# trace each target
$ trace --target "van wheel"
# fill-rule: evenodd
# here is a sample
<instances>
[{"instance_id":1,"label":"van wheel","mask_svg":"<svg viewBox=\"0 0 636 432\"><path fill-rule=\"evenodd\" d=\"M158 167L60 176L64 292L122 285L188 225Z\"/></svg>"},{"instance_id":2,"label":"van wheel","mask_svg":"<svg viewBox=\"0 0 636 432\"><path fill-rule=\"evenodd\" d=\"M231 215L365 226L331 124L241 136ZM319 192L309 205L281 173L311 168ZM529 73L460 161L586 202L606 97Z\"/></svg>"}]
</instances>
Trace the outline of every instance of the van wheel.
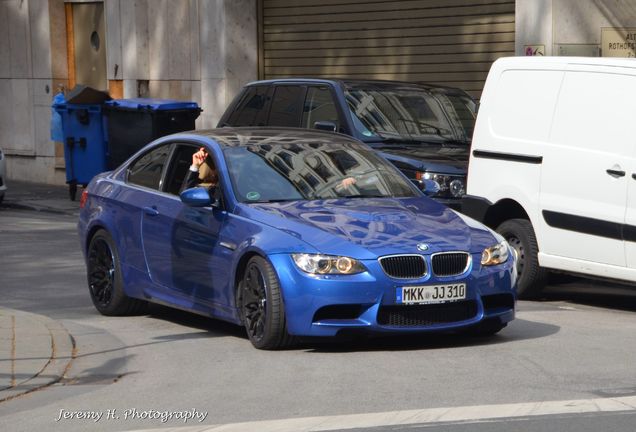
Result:
<instances>
[{"instance_id":1,"label":"van wheel","mask_svg":"<svg viewBox=\"0 0 636 432\"><path fill-rule=\"evenodd\" d=\"M548 271L540 267L538 261L538 246L532 225L527 219L512 219L504 222L495 230L503 236L514 250L517 257L517 294L520 299L530 299L539 296L547 281Z\"/></svg>"}]
</instances>

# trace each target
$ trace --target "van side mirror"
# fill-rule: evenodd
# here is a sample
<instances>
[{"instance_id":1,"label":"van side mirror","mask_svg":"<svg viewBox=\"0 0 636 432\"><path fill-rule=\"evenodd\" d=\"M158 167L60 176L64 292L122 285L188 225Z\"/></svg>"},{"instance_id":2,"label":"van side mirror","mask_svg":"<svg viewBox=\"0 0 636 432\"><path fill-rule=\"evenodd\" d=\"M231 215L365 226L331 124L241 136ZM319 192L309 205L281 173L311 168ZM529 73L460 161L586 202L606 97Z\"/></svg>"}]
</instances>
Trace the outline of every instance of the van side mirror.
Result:
<instances>
[{"instance_id":1,"label":"van side mirror","mask_svg":"<svg viewBox=\"0 0 636 432\"><path fill-rule=\"evenodd\" d=\"M313 127L315 129L332 132L336 132L337 128L337 126L334 122L326 121L319 121L315 122Z\"/></svg>"},{"instance_id":2,"label":"van side mirror","mask_svg":"<svg viewBox=\"0 0 636 432\"><path fill-rule=\"evenodd\" d=\"M186 189L180 193L180 198L183 203L189 206L194 207L205 207L210 206L214 204L215 200L211 197L208 189L203 187L193 187L195 188Z\"/></svg>"},{"instance_id":3,"label":"van side mirror","mask_svg":"<svg viewBox=\"0 0 636 432\"><path fill-rule=\"evenodd\" d=\"M435 181L428 179L423 179L422 182L423 182L421 188L425 195L431 197L435 195L439 192L440 188L438 183Z\"/></svg>"}]
</instances>

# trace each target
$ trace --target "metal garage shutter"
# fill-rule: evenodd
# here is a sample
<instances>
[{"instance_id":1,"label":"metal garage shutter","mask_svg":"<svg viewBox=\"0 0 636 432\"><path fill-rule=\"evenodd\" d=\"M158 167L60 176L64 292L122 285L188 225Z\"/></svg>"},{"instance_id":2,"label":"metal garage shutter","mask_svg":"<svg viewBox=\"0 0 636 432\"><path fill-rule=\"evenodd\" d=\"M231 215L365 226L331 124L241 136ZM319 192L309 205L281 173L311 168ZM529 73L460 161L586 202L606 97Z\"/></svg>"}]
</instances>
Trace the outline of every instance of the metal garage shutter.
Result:
<instances>
[{"instance_id":1,"label":"metal garage shutter","mask_svg":"<svg viewBox=\"0 0 636 432\"><path fill-rule=\"evenodd\" d=\"M396 0L392 1L360 0L259 0L259 71L261 79L295 76L368 78L439 83L462 88L476 95L480 94L491 62L502 56L514 55L515 0Z\"/></svg>"}]
</instances>

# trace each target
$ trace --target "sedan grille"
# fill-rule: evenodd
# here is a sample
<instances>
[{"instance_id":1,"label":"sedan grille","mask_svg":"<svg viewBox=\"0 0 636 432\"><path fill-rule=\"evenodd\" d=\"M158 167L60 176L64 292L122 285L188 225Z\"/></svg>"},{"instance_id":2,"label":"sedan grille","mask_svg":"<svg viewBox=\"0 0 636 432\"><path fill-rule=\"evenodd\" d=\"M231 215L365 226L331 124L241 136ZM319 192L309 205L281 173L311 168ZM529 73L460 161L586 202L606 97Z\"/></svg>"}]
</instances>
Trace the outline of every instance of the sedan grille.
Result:
<instances>
[{"instance_id":1,"label":"sedan grille","mask_svg":"<svg viewBox=\"0 0 636 432\"><path fill-rule=\"evenodd\" d=\"M458 275L463 273L468 269L470 255L465 252L452 252L450 253L444 253L434 254L432 257L432 263L433 273L437 276L449 276Z\"/></svg>"},{"instance_id":2,"label":"sedan grille","mask_svg":"<svg viewBox=\"0 0 636 432\"><path fill-rule=\"evenodd\" d=\"M380 263L385 273L390 277L404 279L411 279L423 277L427 271L426 263L423 256L419 255L398 255L380 258Z\"/></svg>"},{"instance_id":3,"label":"sedan grille","mask_svg":"<svg viewBox=\"0 0 636 432\"><path fill-rule=\"evenodd\" d=\"M475 301L462 301L443 304L421 305L383 306L379 308L377 319L379 325L383 325L397 327L415 327L428 326L438 324L458 322L464 321L475 317L477 313L477 307Z\"/></svg>"}]
</instances>

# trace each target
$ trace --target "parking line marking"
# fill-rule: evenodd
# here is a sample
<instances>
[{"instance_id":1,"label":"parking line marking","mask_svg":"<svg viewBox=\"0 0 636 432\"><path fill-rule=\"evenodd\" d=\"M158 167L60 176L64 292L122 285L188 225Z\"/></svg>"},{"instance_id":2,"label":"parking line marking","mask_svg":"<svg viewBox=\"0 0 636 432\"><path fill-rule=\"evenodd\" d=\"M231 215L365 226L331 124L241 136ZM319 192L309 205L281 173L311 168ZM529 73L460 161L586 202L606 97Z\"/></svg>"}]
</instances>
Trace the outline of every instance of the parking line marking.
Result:
<instances>
[{"instance_id":1,"label":"parking line marking","mask_svg":"<svg viewBox=\"0 0 636 432\"><path fill-rule=\"evenodd\" d=\"M257 421L206 426L163 428L162 432L243 432L248 431L271 432L315 432L388 426L441 423L452 423L564 414L578 414L600 412L636 411L636 396L588 399L485 405L395 411L375 413L358 414Z\"/></svg>"}]
</instances>

